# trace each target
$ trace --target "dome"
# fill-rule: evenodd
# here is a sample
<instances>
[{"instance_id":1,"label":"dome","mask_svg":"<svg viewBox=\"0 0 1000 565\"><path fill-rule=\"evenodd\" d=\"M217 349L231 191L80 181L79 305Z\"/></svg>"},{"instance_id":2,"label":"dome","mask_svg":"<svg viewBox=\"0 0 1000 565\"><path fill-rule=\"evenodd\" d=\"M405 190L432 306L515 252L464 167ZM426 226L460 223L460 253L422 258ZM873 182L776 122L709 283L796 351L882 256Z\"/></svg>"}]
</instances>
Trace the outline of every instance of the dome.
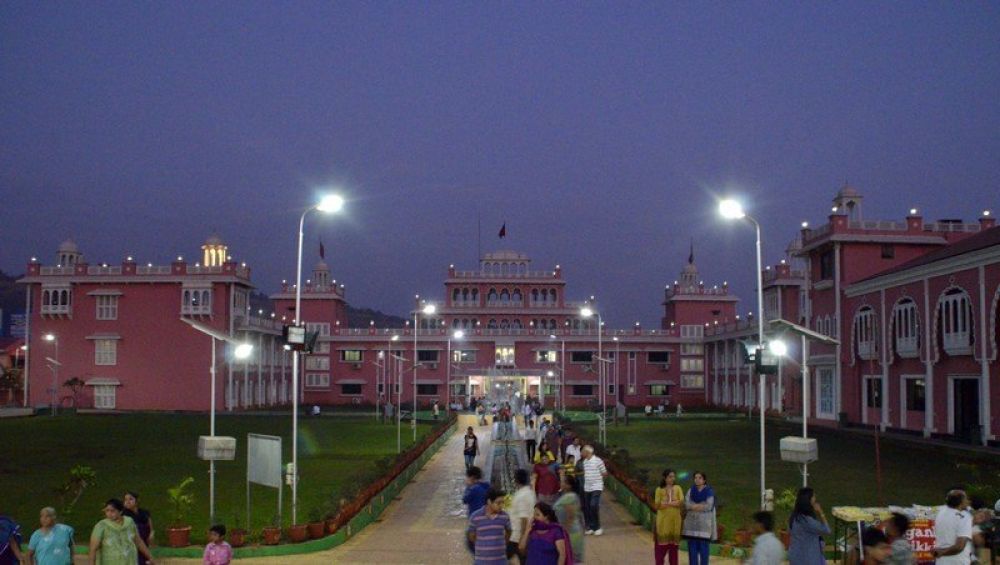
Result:
<instances>
[{"instance_id":1,"label":"dome","mask_svg":"<svg viewBox=\"0 0 1000 565\"><path fill-rule=\"evenodd\" d=\"M314 271L329 271L329 269L328 265L325 261L321 259L316 264L314 268Z\"/></svg>"},{"instance_id":2,"label":"dome","mask_svg":"<svg viewBox=\"0 0 1000 565\"><path fill-rule=\"evenodd\" d=\"M837 199L844 198L856 198L860 196L860 192L855 188L847 184L845 184L840 190L837 195Z\"/></svg>"},{"instance_id":3,"label":"dome","mask_svg":"<svg viewBox=\"0 0 1000 565\"><path fill-rule=\"evenodd\" d=\"M225 245L222 239L217 233L212 233L206 240L204 244L206 246L223 246Z\"/></svg>"},{"instance_id":4,"label":"dome","mask_svg":"<svg viewBox=\"0 0 1000 565\"><path fill-rule=\"evenodd\" d=\"M698 270L694 263L688 263L683 268L682 272L686 274L693 274L698 275Z\"/></svg>"},{"instance_id":5,"label":"dome","mask_svg":"<svg viewBox=\"0 0 1000 565\"><path fill-rule=\"evenodd\" d=\"M61 243L58 249L59 253L77 253L79 252L77 244L71 239L68 239Z\"/></svg>"}]
</instances>

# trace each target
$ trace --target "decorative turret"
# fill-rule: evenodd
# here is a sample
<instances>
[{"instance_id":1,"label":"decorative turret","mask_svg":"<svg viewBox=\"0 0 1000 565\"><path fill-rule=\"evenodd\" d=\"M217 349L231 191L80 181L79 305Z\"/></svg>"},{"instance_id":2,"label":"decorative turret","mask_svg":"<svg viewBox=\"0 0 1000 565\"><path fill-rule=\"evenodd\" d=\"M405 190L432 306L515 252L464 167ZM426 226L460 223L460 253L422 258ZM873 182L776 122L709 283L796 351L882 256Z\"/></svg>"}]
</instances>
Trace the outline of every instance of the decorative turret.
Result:
<instances>
[{"instance_id":1,"label":"decorative turret","mask_svg":"<svg viewBox=\"0 0 1000 565\"><path fill-rule=\"evenodd\" d=\"M861 206L863 197L858 190L845 183L833 200L834 209L834 213L846 215L850 221L858 221L862 220Z\"/></svg>"},{"instance_id":2,"label":"decorative turret","mask_svg":"<svg viewBox=\"0 0 1000 565\"><path fill-rule=\"evenodd\" d=\"M227 247L222 240L217 234L213 233L205 242L201 248L203 251L203 259L202 264L207 267L222 266L228 260Z\"/></svg>"},{"instance_id":3,"label":"decorative turret","mask_svg":"<svg viewBox=\"0 0 1000 565\"><path fill-rule=\"evenodd\" d=\"M320 289L328 287L330 284L330 269L324 260L320 259L314 267L312 279L314 288Z\"/></svg>"},{"instance_id":4,"label":"decorative turret","mask_svg":"<svg viewBox=\"0 0 1000 565\"><path fill-rule=\"evenodd\" d=\"M72 239L68 239L59 246L57 253L57 264L66 267L74 266L79 263L83 263L83 256L79 251L77 244Z\"/></svg>"}]
</instances>

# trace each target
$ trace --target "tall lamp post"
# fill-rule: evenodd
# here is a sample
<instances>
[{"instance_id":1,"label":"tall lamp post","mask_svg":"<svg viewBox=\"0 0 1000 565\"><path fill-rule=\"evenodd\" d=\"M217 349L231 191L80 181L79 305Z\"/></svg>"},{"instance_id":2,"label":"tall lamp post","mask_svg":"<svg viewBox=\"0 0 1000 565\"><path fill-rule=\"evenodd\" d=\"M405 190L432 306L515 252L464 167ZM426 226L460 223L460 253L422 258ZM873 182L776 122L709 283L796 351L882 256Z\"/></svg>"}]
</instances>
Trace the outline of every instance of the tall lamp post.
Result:
<instances>
[{"instance_id":1,"label":"tall lamp post","mask_svg":"<svg viewBox=\"0 0 1000 565\"><path fill-rule=\"evenodd\" d=\"M455 330L449 337L447 344L447 357L446 386L446 414L448 414L450 410L451 369L453 360L451 347L452 339L457 341L464 338L464 331L460 330Z\"/></svg>"},{"instance_id":2,"label":"tall lamp post","mask_svg":"<svg viewBox=\"0 0 1000 565\"><path fill-rule=\"evenodd\" d=\"M763 287L761 241L761 228L759 222L744 212L741 202L731 199L726 199L719 202L719 213L724 219L735 220L744 219L748 221L754 226L756 235L756 270L758 313L758 356L764 347L764 336ZM765 420L765 376L758 371L759 389L760 443L760 508L765 509Z\"/></svg>"},{"instance_id":3,"label":"tall lamp post","mask_svg":"<svg viewBox=\"0 0 1000 565\"><path fill-rule=\"evenodd\" d=\"M57 408L58 380L58 369L61 364L59 360L58 345L58 339L56 335L52 333L48 333L43 336L44 340L53 344L54 348L54 359L50 359L51 363L50 367L53 375L52 381L50 415L55 417Z\"/></svg>"},{"instance_id":4,"label":"tall lamp post","mask_svg":"<svg viewBox=\"0 0 1000 565\"><path fill-rule=\"evenodd\" d=\"M601 419L601 442L606 445L606 422L604 422L606 415L606 392L603 374L604 374L603 349L602 345L603 323L602 318L600 313L589 306L583 306L580 311L581 318L590 318L596 316L597 320L598 352L597 358L598 364L598 377L602 410Z\"/></svg>"},{"instance_id":5,"label":"tall lamp post","mask_svg":"<svg viewBox=\"0 0 1000 565\"><path fill-rule=\"evenodd\" d=\"M414 311L414 349L413 372L413 410L411 424L413 435L413 441L416 442L417 430L416 422L417 414L417 372L419 364L418 344L419 324L418 326L419 316L421 312L426 316L433 315L436 311L436 306L431 303L423 306L423 308Z\"/></svg>"},{"instance_id":6,"label":"tall lamp post","mask_svg":"<svg viewBox=\"0 0 1000 565\"><path fill-rule=\"evenodd\" d=\"M396 371L396 382L392 388L388 388L392 380L391 364L398 362L399 356L392 353L392 344L400 339L399 335L395 334L390 339L387 345L387 350L386 363L389 370L389 377L386 384L387 390L387 397L391 402L392 391L394 387L397 395L397 402L395 408L397 423L397 453L401 453L401 419L399 415L399 408L401 401L401 387L399 381L401 377L401 371Z\"/></svg>"},{"instance_id":7,"label":"tall lamp post","mask_svg":"<svg viewBox=\"0 0 1000 565\"><path fill-rule=\"evenodd\" d=\"M302 322L300 313L304 222L307 215L315 210L325 213L337 213L344 207L344 200L340 195L332 194L322 198L319 203L306 209L301 215L298 230L297 260L295 294L295 314L293 322L294 326L300 326ZM291 482L292 498L291 507L293 524L297 523L297 489L298 477L297 454L298 416L298 405L300 400L299 381L300 350L293 350L292 377L293 400L292 405L293 418L292 443L292 477Z\"/></svg>"},{"instance_id":8,"label":"tall lamp post","mask_svg":"<svg viewBox=\"0 0 1000 565\"><path fill-rule=\"evenodd\" d=\"M23 394L23 406L27 407L29 403L28 398L29 389L28 376L23 366L18 358L20 353L23 351L25 356L27 355L28 346L25 344L18 347L15 351L15 368L21 366L22 371L23 383L22 396Z\"/></svg>"},{"instance_id":9,"label":"tall lamp post","mask_svg":"<svg viewBox=\"0 0 1000 565\"><path fill-rule=\"evenodd\" d=\"M217 340L234 345L233 355L236 359L243 360L248 358L253 352L253 347L250 343L241 342L230 336L193 320L181 317L181 321L186 323L195 329L211 337L212 346L210 372L211 383L210 390L210 437L216 437L216 428L215 424L216 418L216 356ZM210 523L215 523L215 459L210 459L209 501L210 505Z\"/></svg>"}]
</instances>

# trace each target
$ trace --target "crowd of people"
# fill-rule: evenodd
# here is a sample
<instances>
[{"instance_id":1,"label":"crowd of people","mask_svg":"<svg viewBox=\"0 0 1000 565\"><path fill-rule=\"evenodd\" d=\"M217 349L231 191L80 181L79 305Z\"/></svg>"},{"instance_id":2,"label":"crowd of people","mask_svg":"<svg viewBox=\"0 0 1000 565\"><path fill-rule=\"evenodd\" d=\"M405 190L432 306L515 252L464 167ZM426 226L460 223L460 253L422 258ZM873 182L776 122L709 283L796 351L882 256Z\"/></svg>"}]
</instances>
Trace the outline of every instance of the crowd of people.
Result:
<instances>
[{"instance_id":1,"label":"crowd of people","mask_svg":"<svg viewBox=\"0 0 1000 565\"><path fill-rule=\"evenodd\" d=\"M89 540L87 563L91 565L154 565L151 549L154 539L153 520L149 511L139 506L139 495L133 491L125 491L123 498L109 498L102 507L103 518L94 525ZM0 515L0 565L73 565L75 529L60 522L57 512L53 507L44 507L39 512L39 526L28 538L27 546L23 548L24 536L20 525L10 517ZM204 565L228 565L232 558L232 549L225 540L226 530L223 525L213 525L208 532L209 541L204 552Z\"/></svg>"}]
</instances>

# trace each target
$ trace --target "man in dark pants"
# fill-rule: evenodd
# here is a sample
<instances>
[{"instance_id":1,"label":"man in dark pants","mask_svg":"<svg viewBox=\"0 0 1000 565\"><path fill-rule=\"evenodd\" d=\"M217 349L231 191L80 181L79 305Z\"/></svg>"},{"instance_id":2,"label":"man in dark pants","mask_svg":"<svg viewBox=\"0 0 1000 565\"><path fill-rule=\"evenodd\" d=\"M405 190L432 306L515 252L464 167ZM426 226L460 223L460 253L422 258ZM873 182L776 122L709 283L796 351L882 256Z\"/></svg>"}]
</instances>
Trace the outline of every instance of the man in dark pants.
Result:
<instances>
[{"instance_id":1,"label":"man in dark pants","mask_svg":"<svg viewBox=\"0 0 1000 565\"><path fill-rule=\"evenodd\" d=\"M525 437L525 443L529 464L533 462L536 450L536 431L534 425L534 420L528 420L528 426L524 435Z\"/></svg>"}]
</instances>

